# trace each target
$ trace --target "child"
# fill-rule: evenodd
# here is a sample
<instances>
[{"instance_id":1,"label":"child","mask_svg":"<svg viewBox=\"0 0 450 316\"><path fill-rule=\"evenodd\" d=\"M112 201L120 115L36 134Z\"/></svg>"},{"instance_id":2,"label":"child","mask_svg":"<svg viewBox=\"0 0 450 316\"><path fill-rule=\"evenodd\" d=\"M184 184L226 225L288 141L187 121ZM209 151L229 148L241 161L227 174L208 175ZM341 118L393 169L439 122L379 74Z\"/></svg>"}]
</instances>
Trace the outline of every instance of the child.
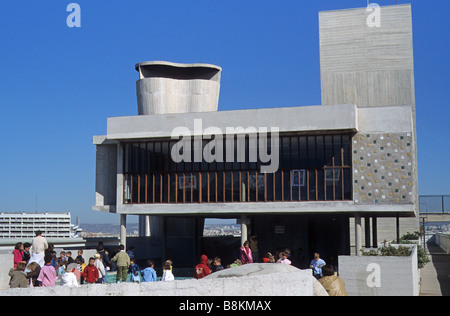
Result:
<instances>
[{"instance_id":1,"label":"child","mask_svg":"<svg viewBox=\"0 0 450 316\"><path fill-rule=\"evenodd\" d=\"M71 271L68 266L66 273L62 275L61 280L61 285L63 286L74 287L79 287L77 277L74 272L77 271L76 268L72 268Z\"/></svg>"},{"instance_id":2,"label":"child","mask_svg":"<svg viewBox=\"0 0 450 316\"><path fill-rule=\"evenodd\" d=\"M288 255L290 255L286 252L284 252L281 254L281 258L277 261L277 263L288 264L286 265L291 265L291 261L288 259Z\"/></svg>"},{"instance_id":3,"label":"child","mask_svg":"<svg viewBox=\"0 0 450 316\"><path fill-rule=\"evenodd\" d=\"M275 259L273 255L269 252L267 252L263 259L263 262L266 263L274 263L275 261Z\"/></svg>"},{"instance_id":4,"label":"child","mask_svg":"<svg viewBox=\"0 0 450 316\"><path fill-rule=\"evenodd\" d=\"M134 258L130 258L130 265L127 272L131 275L130 280L131 278L131 282L135 282L139 283L140 281L140 276L139 272L140 270L139 266L135 263L135 259Z\"/></svg>"},{"instance_id":5,"label":"child","mask_svg":"<svg viewBox=\"0 0 450 316\"><path fill-rule=\"evenodd\" d=\"M67 260L65 251L61 251L60 254L59 262L60 261L65 262Z\"/></svg>"},{"instance_id":6,"label":"child","mask_svg":"<svg viewBox=\"0 0 450 316\"><path fill-rule=\"evenodd\" d=\"M213 273L219 271L220 271L224 269L221 263L221 259L218 257L216 257L213 261L212 271Z\"/></svg>"},{"instance_id":7,"label":"child","mask_svg":"<svg viewBox=\"0 0 450 316\"><path fill-rule=\"evenodd\" d=\"M163 275L161 279L161 281L172 281L174 280L174 276L171 270L171 267L170 262L166 261L163 266L163 271L164 269Z\"/></svg>"},{"instance_id":8,"label":"child","mask_svg":"<svg viewBox=\"0 0 450 316\"><path fill-rule=\"evenodd\" d=\"M147 263L148 267L141 271L142 277L143 275L142 282L152 282L156 281L157 277L156 273L154 269L154 263L152 260L148 260Z\"/></svg>"},{"instance_id":9,"label":"child","mask_svg":"<svg viewBox=\"0 0 450 316\"><path fill-rule=\"evenodd\" d=\"M195 277L196 279L200 279L207 276L207 275L211 274L211 272L208 266L207 267L208 258L206 255L202 255L201 258L201 263L196 266L195 269Z\"/></svg>"},{"instance_id":10,"label":"child","mask_svg":"<svg viewBox=\"0 0 450 316\"><path fill-rule=\"evenodd\" d=\"M15 269L10 269L9 274L10 278L11 276L10 283L10 288L26 288L28 287L28 283L24 272L26 265L22 262L17 263L17 264Z\"/></svg>"},{"instance_id":11,"label":"child","mask_svg":"<svg viewBox=\"0 0 450 316\"><path fill-rule=\"evenodd\" d=\"M57 268L56 269L56 273L59 279L60 278L66 273L66 267L67 267L66 263L59 259L58 262Z\"/></svg>"},{"instance_id":12,"label":"child","mask_svg":"<svg viewBox=\"0 0 450 316\"><path fill-rule=\"evenodd\" d=\"M84 268L83 274L84 280L85 282L90 284L95 283L98 281L99 276L99 272L95 265L95 259L91 257L89 260L89 264Z\"/></svg>"},{"instance_id":13,"label":"child","mask_svg":"<svg viewBox=\"0 0 450 316\"><path fill-rule=\"evenodd\" d=\"M31 262L27 267L28 272L26 274L26 278L29 279L29 283L30 287L37 287L40 285L38 280L37 279L40 273L41 268L39 264L36 262Z\"/></svg>"},{"instance_id":14,"label":"child","mask_svg":"<svg viewBox=\"0 0 450 316\"><path fill-rule=\"evenodd\" d=\"M83 255L82 257L83 253L83 250L78 250L77 254L78 252L78 254L75 260L79 259L83 259Z\"/></svg>"},{"instance_id":15,"label":"child","mask_svg":"<svg viewBox=\"0 0 450 316\"><path fill-rule=\"evenodd\" d=\"M104 283L104 281L107 281L106 271L101 259L100 260L101 256L98 252L94 256L95 260L94 264L98 270L99 272L99 278L97 282L98 283Z\"/></svg>"},{"instance_id":16,"label":"child","mask_svg":"<svg viewBox=\"0 0 450 316\"><path fill-rule=\"evenodd\" d=\"M57 278L56 271L54 267L52 265L52 261L53 257L50 253L46 253L44 257L44 266L41 268L40 273L37 279L42 284L39 286L46 287L51 287L55 286L55 282Z\"/></svg>"},{"instance_id":17,"label":"child","mask_svg":"<svg viewBox=\"0 0 450 316\"><path fill-rule=\"evenodd\" d=\"M73 263L75 262L71 255L71 251L67 251L66 254L66 258L68 263L71 264L69 263Z\"/></svg>"}]
</instances>

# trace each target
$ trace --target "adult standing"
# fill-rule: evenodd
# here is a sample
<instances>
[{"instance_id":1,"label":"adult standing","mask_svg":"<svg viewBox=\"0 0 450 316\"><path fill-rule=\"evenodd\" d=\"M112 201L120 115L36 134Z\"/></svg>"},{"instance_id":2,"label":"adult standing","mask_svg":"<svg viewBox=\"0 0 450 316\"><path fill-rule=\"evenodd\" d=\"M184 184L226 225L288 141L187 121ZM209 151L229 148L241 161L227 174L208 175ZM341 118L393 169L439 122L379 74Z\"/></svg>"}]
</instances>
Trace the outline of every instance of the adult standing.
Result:
<instances>
[{"instance_id":1,"label":"adult standing","mask_svg":"<svg viewBox=\"0 0 450 316\"><path fill-rule=\"evenodd\" d=\"M250 244L249 241L245 241L243 245L240 249L240 259L242 263L242 264L246 264L253 263L253 259L252 252L250 248Z\"/></svg>"},{"instance_id":2,"label":"adult standing","mask_svg":"<svg viewBox=\"0 0 450 316\"><path fill-rule=\"evenodd\" d=\"M31 247L32 251L32 256L29 262L29 263L36 262L41 266L41 269L43 267L45 263L44 258L45 254L45 250L48 248L48 244L46 238L42 236L42 231L38 230L35 233L35 237L33 238Z\"/></svg>"},{"instance_id":3,"label":"adult standing","mask_svg":"<svg viewBox=\"0 0 450 316\"><path fill-rule=\"evenodd\" d=\"M127 270L131 263L130 264L130 259L127 253L125 252L125 248L123 244L122 243L119 247L119 253L117 253L111 261L113 262L117 262L117 266L116 283L119 283L122 278L122 282L126 282L127 276Z\"/></svg>"},{"instance_id":4,"label":"adult standing","mask_svg":"<svg viewBox=\"0 0 450 316\"><path fill-rule=\"evenodd\" d=\"M17 244L16 242L15 248L13 252L14 258L14 269L16 269L18 263L22 263L26 264L26 262L24 259L24 248L23 243L19 242Z\"/></svg>"},{"instance_id":5,"label":"adult standing","mask_svg":"<svg viewBox=\"0 0 450 316\"><path fill-rule=\"evenodd\" d=\"M330 296L348 296L348 295L345 288L345 284L343 280L335 274L334 267L331 265L326 265L322 268L323 276L319 281L324 288Z\"/></svg>"}]
</instances>

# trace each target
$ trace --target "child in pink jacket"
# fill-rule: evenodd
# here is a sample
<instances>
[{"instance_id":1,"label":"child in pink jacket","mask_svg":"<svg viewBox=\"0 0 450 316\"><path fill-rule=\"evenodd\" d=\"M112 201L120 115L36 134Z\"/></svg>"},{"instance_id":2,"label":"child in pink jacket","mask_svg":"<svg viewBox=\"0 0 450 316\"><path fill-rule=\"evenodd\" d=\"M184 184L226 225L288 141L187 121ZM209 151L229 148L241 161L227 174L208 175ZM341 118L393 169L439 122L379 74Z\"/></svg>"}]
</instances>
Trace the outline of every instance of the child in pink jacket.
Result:
<instances>
[{"instance_id":1,"label":"child in pink jacket","mask_svg":"<svg viewBox=\"0 0 450 316\"><path fill-rule=\"evenodd\" d=\"M55 268L51 265L52 259L52 255L49 253L47 253L44 258L44 262L45 262L44 266L41 268L40 273L37 279L40 283L41 281L41 286L46 287L51 287L55 286L55 283L57 279L57 276Z\"/></svg>"}]
</instances>

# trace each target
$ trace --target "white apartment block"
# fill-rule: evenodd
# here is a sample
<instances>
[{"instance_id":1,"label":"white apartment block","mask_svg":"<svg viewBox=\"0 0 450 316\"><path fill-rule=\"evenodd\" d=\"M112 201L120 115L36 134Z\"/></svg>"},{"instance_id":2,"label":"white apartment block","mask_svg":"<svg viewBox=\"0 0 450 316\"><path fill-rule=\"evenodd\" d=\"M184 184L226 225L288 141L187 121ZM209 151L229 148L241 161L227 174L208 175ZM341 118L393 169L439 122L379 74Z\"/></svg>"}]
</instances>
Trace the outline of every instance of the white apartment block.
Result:
<instances>
[{"instance_id":1,"label":"white apartment block","mask_svg":"<svg viewBox=\"0 0 450 316\"><path fill-rule=\"evenodd\" d=\"M40 230L42 231L44 237L51 238L69 238L73 237L71 230L71 213L0 213L0 239L19 238L33 238L35 235L35 231Z\"/></svg>"}]
</instances>

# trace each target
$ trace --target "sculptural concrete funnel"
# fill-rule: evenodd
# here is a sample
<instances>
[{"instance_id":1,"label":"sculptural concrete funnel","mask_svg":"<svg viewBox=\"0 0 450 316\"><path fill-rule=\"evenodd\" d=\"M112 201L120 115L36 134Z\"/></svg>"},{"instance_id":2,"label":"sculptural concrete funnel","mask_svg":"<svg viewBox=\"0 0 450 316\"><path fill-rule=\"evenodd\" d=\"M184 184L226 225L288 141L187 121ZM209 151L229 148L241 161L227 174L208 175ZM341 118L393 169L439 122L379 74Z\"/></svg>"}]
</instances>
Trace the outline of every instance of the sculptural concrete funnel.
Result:
<instances>
[{"instance_id":1,"label":"sculptural concrete funnel","mask_svg":"<svg viewBox=\"0 0 450 316\"><path fill-rule=\"evenodd\" d=\"M206 112L218 110L218 104L220 88L221 67L208 64L184 64L161 61L150 61L136 64L135 68L139 73L139 79L136 83L138 110L139 115L169 114L195 112Z\"/></svg>"}]
</instances>

